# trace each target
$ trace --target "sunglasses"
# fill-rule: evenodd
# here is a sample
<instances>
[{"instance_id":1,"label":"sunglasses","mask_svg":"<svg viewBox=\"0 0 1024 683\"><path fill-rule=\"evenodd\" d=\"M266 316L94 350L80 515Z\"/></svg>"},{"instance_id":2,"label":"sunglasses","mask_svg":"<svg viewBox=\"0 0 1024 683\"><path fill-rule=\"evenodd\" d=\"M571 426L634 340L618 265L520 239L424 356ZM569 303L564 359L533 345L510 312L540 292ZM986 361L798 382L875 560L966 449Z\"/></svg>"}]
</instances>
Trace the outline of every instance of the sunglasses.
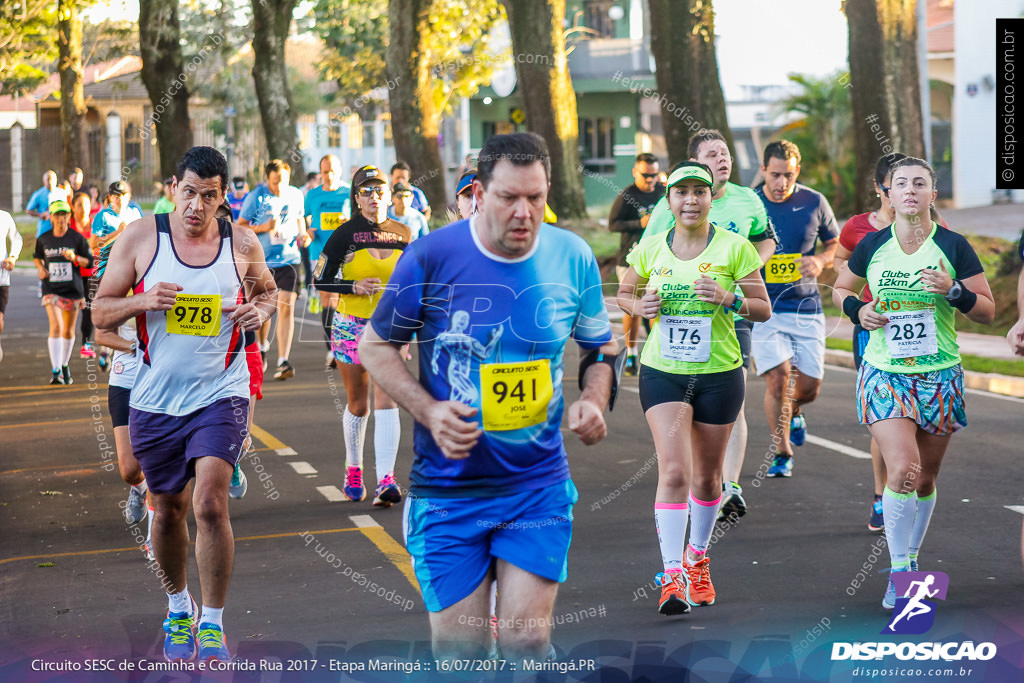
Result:
<instances>
[{"instance_id":1,"label":"sunglasses","mask_svg":"<svg viewBox=\"0 0 1024 683\"><path fill-rule=\"evenodd\" d=\"M372 196L375 196L379 198L383 197L385 193L385 187L382 185L372 187L364 187L359 189L357 193L360 197L368 198Z\"/></svg>"}]
</instances>

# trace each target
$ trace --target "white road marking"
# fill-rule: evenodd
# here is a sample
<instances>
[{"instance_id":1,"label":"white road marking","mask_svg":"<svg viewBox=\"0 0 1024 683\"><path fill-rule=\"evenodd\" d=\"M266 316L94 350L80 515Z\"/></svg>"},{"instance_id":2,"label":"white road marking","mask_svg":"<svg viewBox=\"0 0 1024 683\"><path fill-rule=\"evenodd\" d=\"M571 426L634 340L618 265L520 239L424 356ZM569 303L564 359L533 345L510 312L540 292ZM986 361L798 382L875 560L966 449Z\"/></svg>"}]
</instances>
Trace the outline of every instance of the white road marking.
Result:
<instances>
[{"instance_id":1,"label":"white road marking","mask_svg":"<svg viewBox=\"0 0 1024 683\"><path fill-rule=\"evenodd\" d=\"M1024 514L1024 505L1007 505L1006 508L1017 513Z\"/></svg>"},{"instance_id":2,"label":"white road marking","mask_svg":"<svg viewBox=\"0 0 1024 683\"><path fill-rule=\"evenodd\" d=\"M332 485L328 486L319 486L315 489L326 498L330 502L339 502L347 500L342 491L335 486Z\"/></svg>"},{"instance_id":3,"label":"white road marking","mask_svg":"<svg viewBox=\"0 0 1024 683\"><path fill-rule=\"evenodd\" d=\"M860 459L871 459L870 453L866 452L823 438L808 434L806 437L806 441L810 442L822 447L830 449L849 456Z\"/></svg>"},{"instance_id":4,"label":"white road marking","mask_svg":"<svg viewBox=\"0 0 1024 683\"><path fill-rule=\"evenodd\" d=\"M289 447L284 448L276 449L276 454L280 456L286 456L297 455L297 453L294 449Z\"/></svg>"},{"instance_id":5,"label":"white road marking","mask_svg":"<svg viewBox=\"0 0 1024 683\"><path fill-rule=\"evenodd\" d=\"M378 527L380 526L370 515L353 515L349 517L356 526L361 528Z\"/></svg>"},{"instance_id":6,"label":"white road marking","mask_svg":"<svg viewBox=\"0 0 1024 683\"><path fill-rule=\"evenodd\" d=\"M316 475L318 471L307 462L300 461L298 462L289 462L289 465L295 470L297 474L308 475Z\"/></svg>"}]
</instances>

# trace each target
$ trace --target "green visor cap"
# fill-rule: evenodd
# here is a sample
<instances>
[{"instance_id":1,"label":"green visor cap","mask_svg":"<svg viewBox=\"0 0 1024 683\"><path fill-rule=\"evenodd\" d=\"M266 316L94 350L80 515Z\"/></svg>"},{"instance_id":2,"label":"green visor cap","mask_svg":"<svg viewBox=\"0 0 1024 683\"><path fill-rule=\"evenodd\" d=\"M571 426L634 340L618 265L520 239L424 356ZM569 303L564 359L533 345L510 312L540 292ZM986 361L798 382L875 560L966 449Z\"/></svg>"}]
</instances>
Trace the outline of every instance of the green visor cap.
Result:
<instances>
[{"instance_id":1,"label":"green visor cap","mask_svg":"<svg viewBox=\"0 0 1024 683\"><path fill-rule=\"evenodd\" d=\"M714 183L712 176L706 169L699 166L692 165L688 165L679 168L674 171L669 178L667 184L666 191L678 183L689 179L693 179L705 184L710 187L713 187Z\"/></svg>"}]
</instances>

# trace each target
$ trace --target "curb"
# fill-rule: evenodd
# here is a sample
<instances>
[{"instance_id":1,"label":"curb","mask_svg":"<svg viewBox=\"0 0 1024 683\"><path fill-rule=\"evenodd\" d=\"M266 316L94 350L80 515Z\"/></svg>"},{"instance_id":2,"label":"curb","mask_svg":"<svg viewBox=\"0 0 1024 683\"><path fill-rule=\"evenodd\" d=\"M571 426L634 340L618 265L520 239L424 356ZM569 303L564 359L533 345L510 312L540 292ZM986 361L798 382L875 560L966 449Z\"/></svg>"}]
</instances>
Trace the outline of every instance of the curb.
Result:
<instances>
[{"instance_id":1,"label":"curb","mask_svg":"<svg viewBox=\"0 0 1024 683\"><path fill-rule=\"evenodd\" d=\"M1024 378L1014 377L993 373L983 373L971 371L964 371L965 386L969 388L1012 397L1024 398ZM853 353L841 350L825 349L825 362L831 364L852 369L854 368Z\"/></svg>"}]
</instances>

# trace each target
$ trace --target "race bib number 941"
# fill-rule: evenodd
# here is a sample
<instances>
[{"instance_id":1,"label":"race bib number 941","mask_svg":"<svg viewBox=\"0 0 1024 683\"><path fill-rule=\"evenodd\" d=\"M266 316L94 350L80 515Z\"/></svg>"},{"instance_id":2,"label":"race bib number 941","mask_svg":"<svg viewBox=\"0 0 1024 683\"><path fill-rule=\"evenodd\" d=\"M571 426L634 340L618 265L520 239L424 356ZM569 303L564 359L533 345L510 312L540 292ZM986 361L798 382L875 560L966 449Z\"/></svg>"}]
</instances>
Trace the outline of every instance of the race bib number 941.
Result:
<instances>
[{"instance_id":1,"label":"race bib number 941","mask_svg":"<svg viewBox=\"0 0 1024 683\"><path fill-rule=\"evenodd\" d=\"M777 254L772 256L765 266L765 279L766 283L781 284L793 282L801 279L801 275L798 268L797 261L801 258L802 254L797 253L793 254Z\"/></svg>"},{"instance_id":2,"label":"race bib number 941","mask_svg":"<svg viewBox=\"0 0 1024 683\"><path fill-rule=\"evenodd\" d=\"M884 329L887 343L890 354L893 358L905 358L936 354L938 350L936 327L934 312L930 310L902 313L886 313L889 320Z\"/></svg>"},{"instance_id":3,"label":"race bib number 941","mask_svg":"<svg viewBox=\"0 0 1024 683\"><path fill-rule=\"evenodd\" d=\"M547 410L553 394L549 359L515 363L485 364L480 366L480 376L482 395L483 428L487 431L503 431L525 428L539 424L547 418Z\"/></svg>"},{"instance_id":4,"label":"race bib number 941","mask_svg":"<svg viewBox=\"0 0 1024 683\"><path fill-rule=\"evenodd\" d=\"M221 313L221 295L192 295L178 293L176 297L174 306L167 312L167 333L172 334L212 337L220 335Z\"/></svg>"},{"instance_id":5,"label":"race bib number 941","mask_svg":"<svg viewBox=\"0 0 1024 683\"><path fill-rule=\"evenodd\" d=\"M338 228L344 221L344 215L339 212L325 212L320 215L320 229L326 231L332 231Z\"/></svg>"}]
</instances>

